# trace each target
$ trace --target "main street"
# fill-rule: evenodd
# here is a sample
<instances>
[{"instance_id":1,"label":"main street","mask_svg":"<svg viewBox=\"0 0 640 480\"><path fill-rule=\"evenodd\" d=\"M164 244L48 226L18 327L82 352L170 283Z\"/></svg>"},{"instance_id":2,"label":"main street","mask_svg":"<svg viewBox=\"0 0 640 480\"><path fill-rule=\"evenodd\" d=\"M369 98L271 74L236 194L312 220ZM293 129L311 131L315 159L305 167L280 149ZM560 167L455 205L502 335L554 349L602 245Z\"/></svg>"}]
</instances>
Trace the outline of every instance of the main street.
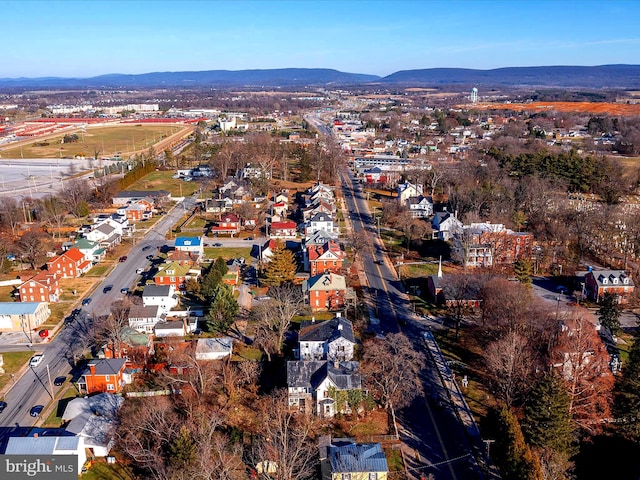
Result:
<instances>
[{"instance_id":1,"label":"main street","mask_svg":"<svg viewBox=\"0 0 640 480\"><path fill-rule=\"evenodd\" d=\"M81 313L63 327L57 336L49 344L39 344L31 347L44 354L43 360L36 368L29 368L23 376L16 381L4 398L8 405L0 415L0 448L8 436L17 435L24 435L28 428L34 425L37 419L30 416L29 411L34 405L47 405L60 388L53 385L52 380L61 375L69 376L73 363L73 345L91 333L91 318L107 314L112 302L122 297L121 288L133 286L139 277L135 269L148 267L150 260L145 259L147 255L156 253L158 248L166 244L165 235L169 230L181 217L185 210L191 210L195 206L196 196L186 198L155 224L132 248L128 255L127 261L118 264L90 295L92 299L90 304L82 308ZM107 285L113 285L113 289L105 294L102 289ZM143 251L146 246L152 247Z\"/></svg>"},{"instance_id":2,"label":"main street","mask_svg":"<svg viewBox=\"0 0 640 480\"><path fill-rule=\"evenodd\" d=\"M399 410L398 417L401 441L415 454L406 459L411 478L419 479L421 475L433 474L438 480L449 479L453 480L484 479L483 475L478 466L473 455L478 450L472 448L453 405L448 401L449 395L433 362L429 360L420 375L422 390L409 407ZM351 171L347 170L340 173L345 200L354 236L368 235L372 246L359 252L360 257L368 284L368 294L376 316L371 326L379 334L399 332L401 324L404 332L414 343L417 349L425 350L422 334L424 330L413 313L410 303L387 255L383 244L377 233L376 219L372 216L360 184L356 182Z\"/></svg>"}]
</instances>

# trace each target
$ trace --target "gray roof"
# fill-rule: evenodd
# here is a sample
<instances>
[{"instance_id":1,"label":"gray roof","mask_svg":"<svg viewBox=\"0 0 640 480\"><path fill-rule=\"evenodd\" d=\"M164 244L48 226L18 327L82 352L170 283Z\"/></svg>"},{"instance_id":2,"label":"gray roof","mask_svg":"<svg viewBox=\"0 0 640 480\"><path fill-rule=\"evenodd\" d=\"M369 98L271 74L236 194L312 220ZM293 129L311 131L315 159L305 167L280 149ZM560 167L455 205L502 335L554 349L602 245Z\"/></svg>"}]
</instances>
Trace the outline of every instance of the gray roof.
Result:
<instances>
[{"instance_id":1,"label":"gray roof","mask_svg":"<svg viewBox=\"0 0 640 480\"><path fill-rule=\"evenodd\" d=\"M634 286L633 281L630 276L626 271L622 270L593 270L592 273L595 280L599 287L626 286ZM607 279L607 283L603 283L603 279ZM617 283L614 283L614 280L617 280ZM628 283L624 283L626 279Z\"/></svg>"},{"instance_id":2,"label":"gray roof","mask_svg":"<svg viewBox=\"0 0 640 480\"><path fill-rule=\"evenodd\" d=\"M355 344L355 339L353 331L352 323L344 317L335 317L329 320L320 322L304 321L300 324L299 341L313 341L330 342L340 337L342 337Z\"/></svg>"},{"instance_id":3,"label":"gray roof","mask_svg":"<svg viewBox=\"0 0 640 480\"><path fill-rule=\"evenodd\" d=\"M86 369L82 372L81 376L90 375L91 373L89 365L95 365L95 375L114 375L118 373L126 363L126 359L100 359L94 358L89 361Z\"/></svg>"},{"instance_id":4,"label":"gray roof","mask_svg":"<svg viewBox=\"0 0 640 480\"><path fill-rule=\"evenodd\" d=\"M196 348L196 352L202 352L200 353L210 352L231 353L233 344L233 339L230 337L222 337L218 338L214 338L198 339Z\"/></svg>"},{"instance_id":5,"label":"gray roof","mask_svg":"<svg viewBox=\"0 0 640 480\"><path fill-rule=\"evenodd\" d=\"M166 318L166 314L160 314L160 306L156 305L145 306L139 305L131 305L128 317L130 319L147 319L151 318L156 319Z\"/></svg>"},{"instance_id":6,"label":"gray roof","mask_svg":"<svg viewBox=\"0 0 640 480\"><path fill-rule=\"evenodd\" d=\"M70 401L67 405L62 416L63 421L68 421L85 414L114 417L124 401L123 397L109 393L101 393L96 395L76 398Z\"/></svg>"},{"instance_id":7,"label":"gray roof","mask_svg":"<svg viewBox=\"0 0 640 480\"><path fill-rule=\"evenodd\" d=\"M348 443L342 444L338 440L334 440L333 445L328 447L328 457L332 473L345 472L350 472L354 473L363 472L388 472L388 468L387 461L381 446L379 443Z\"/></svg>"},{"instance_id":8,"label":"gray roof","mask_svg":"<svg viewBox=\"0 0 640 480\"><path fill-rule=\"evenodd\" d=\"M75 436L67 436L55 437L9 437L5 453L6 454L49 455L59 453L61 450L72 451L79 449L81 439Z\"/></svg>"},{"instance_id":9,"label":"gray roof","mask_svg":"<svg viewBox=\"0 0 640 480\"><path fill-rule=\"evenodd\" d=\"M99 446L108 446L112 439L113 433L117 423L117 412L124 402L124 398L119 396L108 393L103 393L90 397L76 398L67 405L62 418L70 421L66 428L66 431L85 438L85 443L87 447Z\"/></svg>"},{"instance_id":10,"label":"gray roof","mask_svg":"<svg viewBox=\"0 0 640 480\"><path fill-rule=\"evenodd\" d=\"M173 330L177 329L184 330L185 325L183 320L178 320L176 321L162 321L157 323L154 327L155 330Z\"/></svg>"},{"instance_id":11,"label":"gray roof","mask_svg":"<svg viewBox=\"0 0 640 480\"><path fill-rule=\"evenodd\" d=\"M339 362L337 366L334 362L324 361L304 360L287 362L287 385L290 387L303 387L316 389L327 376L335 384L338 389L342 390L361 389L361 377L359 373L359 363L354 361L349 361Z\"/></svg>"},{"instance_id":12,"label":"gray roof","mask_svg":"<svg viewBox=\"0 0 640 480\"><path fill-rule=\"evenodd\" d=\"M143 290L142 297L169 297L171 293L171 286L167 285L146 285Z\"/></svg>"},{"instance_id":13,"label":"gray roof","mask_svg":"<svg viewBox=\"0 0 640 480\"><path fill-rule=\"evenodd\" d=\"M158 197L169 196L169 192L164 190L151 191L150 189L145 191L122 191L115 195L114 198L123 198L142 199L146 197L151 197L153 198Z\"/></svg>"}]
</instances>

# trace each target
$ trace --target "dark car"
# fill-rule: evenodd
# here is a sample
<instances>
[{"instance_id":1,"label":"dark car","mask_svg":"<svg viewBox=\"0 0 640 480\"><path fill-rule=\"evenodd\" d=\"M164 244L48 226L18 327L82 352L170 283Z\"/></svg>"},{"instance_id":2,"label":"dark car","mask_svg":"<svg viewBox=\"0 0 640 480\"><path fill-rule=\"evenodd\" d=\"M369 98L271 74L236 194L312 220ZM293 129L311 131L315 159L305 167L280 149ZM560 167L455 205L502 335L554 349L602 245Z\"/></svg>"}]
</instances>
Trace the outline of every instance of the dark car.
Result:
<instances>
[{"instance_id":1,"label":"dark car","mask_svg":"<svg viewBox=\"0 0 640 480\"><path fill-rule=\"evenodd\" d=\"M61 386L66 380L66 376L59 376L55 378L54 382L53 382L55 386Z\"/></svg>"},{"instance_id":2,"label":"dark car","mask_svg":"<svg viewBox=\"0 0 640 480\"><path fill-rule=\"evenodd\" d=\"M146 258L147 260L151 260L155 257L152 255L147 255Z\"/></svg>"},{"instance_id":3,"label":"dark car","mask_svg":"<svg viewBox=\"0 0 640 480\"><path fill-rule=\"evenodd\" d=\"M147 245L143 247L142 250L143 251L147 251L152 248L150 245Z\"/></svg>"},{"instance_id":4,"label":"dark car","mask_svg":"<svg viewBox=\"0 0 640 480\"><path fill-rule=\"evenodd\" d=\"M7 406L7 402L3 401L0 401L0 414Z\"/></svg>"},{"instance_id":5,"label":"dark car","mask_svg":"<svg viewBox=\"0 0 640 480\"><path fill-rule=\"evenodd\" d=\"M222 243L214 243L213 246L216 247L222 247Z\"/></svg>"},{"instance_id":6,"label":"dark car","mask_svg":"<svg viewBox=\"0 0 640 480\"><path fill-rule=\"evenodd\" d=\"M124 262L126 261L128 257L126 256L122 256L119 258L119 262Z\"/></svg>"},{"instance_id":7,"label":"dark car","mask_svg":"<svg viewBox=\"0 0 640 480\"><path fill-rule=\"evenodd\" d=\"M85 306L90 304L92 300L91 296L82 300L82 305Z\"/></svg>"},{"instance_id":8,"label":"dark car","mask_svg":"<svg viewBox=\"0 0 640 480\"><path fill-rule=\"evenodd\" d=\"M33 417L38 417L44 409L44 406L42 405L37 405L33 407L32 407L30 411L30 415Z\"/></svg>"},{"instance_id":9,"label":"dark car","mask_svg":"<svg viewBox=\"0 0 640 480\"><path fill-rule=\"evenodd\" d=\"M113 286L114 285L108 285L103 288L103 293L105 293L105 294L112 290Z\"/></svg>"},{"instance_id":10,"label":"dark car","mask_svg":"<svg viewBox=\"0 0 640 480\"><path fill-rule=\"evenodd\" d=\"M128 294L130 289L128 288L130 287L123 287L122 289L121 287L120 293L124 294Z\"/></svg>"}]
</instances>

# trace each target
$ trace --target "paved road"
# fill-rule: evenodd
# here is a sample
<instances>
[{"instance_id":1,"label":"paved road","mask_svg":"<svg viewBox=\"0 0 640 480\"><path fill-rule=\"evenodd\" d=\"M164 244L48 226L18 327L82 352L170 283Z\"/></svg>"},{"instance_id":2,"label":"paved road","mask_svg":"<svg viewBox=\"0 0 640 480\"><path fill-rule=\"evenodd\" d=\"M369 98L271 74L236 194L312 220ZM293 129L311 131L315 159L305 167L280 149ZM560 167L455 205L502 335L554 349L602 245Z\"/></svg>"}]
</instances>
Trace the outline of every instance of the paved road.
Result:
<instances>
[{"instance_id":1,"label":"paved road","mask_svg":"<svg viewBox=\"0 0 640 480\"><path fill-rule=\"evenodd\" d=\"M449 394L435 365L431 361L421 373L419 379L423 387L422 391L410 406L398 412L400 438L413 454L406 458L411 478L417 479L422 475L432 474L439 480L471 480L484 478L471 454L477 451L477 447L471 448L464 429L449 399ZM426 327L420 323L413 313L410 303L384 249L360 185L356 183L350 171L340 172L346 204L355 235L370 235L374 245L371 250L359 252L369 285L369 292L379 324L375 319L372 326L380 334L399 332L401 326L405 334L414 341L416 348L426 351L422 333Z\"/></svg>"},{"instance_id":2,"label":"paved road","mask_svg":"<svg viewBox=\"0 0 640 480\"><path fill-rule=\"evenodd\" d=\"M34 349L43 353L45 357L38 367L28 370L15 384L4 397L8 405L4 412L0 413L0 452L3 440L8 436L24 432L23 428L33 426L37 420L28 414L31 407L39 404L46 405L52 400L51 391L55 392L60 388L49 384L49 375L52 380L61 375L69 376L73 362L73 348L77 341L91 332L91 317L107 314L111 303L118 298L123 296L119 288L132 286L140 276L134 272L139 267L145 267L151 262L144 257L155 252L156 248L169 243L164 237L167 232L183 215L182 205L178 205L154 225L145 236L132 248L127 261L117 265L91 295L92 301L89 305L83 308L78 318L68 323L50 343L34 345ZM195 206L195 196L184 199L184 207L189 210ZM103 289L107 284L115 287L109 292L104 294ZM152 247L143 251L146 246Z\"/></svg>"}]
</instances>

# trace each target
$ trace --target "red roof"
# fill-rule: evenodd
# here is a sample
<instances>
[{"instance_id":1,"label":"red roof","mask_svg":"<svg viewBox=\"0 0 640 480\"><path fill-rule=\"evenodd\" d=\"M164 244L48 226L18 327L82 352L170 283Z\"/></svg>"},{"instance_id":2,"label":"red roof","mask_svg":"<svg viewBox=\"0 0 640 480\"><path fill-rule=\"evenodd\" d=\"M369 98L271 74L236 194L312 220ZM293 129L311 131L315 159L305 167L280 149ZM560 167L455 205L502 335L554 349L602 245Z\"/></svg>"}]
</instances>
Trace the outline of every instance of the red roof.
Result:
<instances>
[{"instance_id":1,"label":"red roof","mask_svg":"<svg viewBox=\"0 0 640 480\"><path fill-rule=\"evenodd\" d=\"M84 260L84 255L79 249L75 248L71 248L61 255L60 257L65 257L77 262Z\"/></svg>"},{"instance_id":2,"label":"red roof","mask_svg":"<svg viewBox=\"0 0 640 480\"><path fill-rule=\"evenodd\" d=\"M271 225L271 230L290 229L296 229L297 225L295 222L291 221L287 221L285 222L273 222Z\"/></svg>"}]
</instances>

